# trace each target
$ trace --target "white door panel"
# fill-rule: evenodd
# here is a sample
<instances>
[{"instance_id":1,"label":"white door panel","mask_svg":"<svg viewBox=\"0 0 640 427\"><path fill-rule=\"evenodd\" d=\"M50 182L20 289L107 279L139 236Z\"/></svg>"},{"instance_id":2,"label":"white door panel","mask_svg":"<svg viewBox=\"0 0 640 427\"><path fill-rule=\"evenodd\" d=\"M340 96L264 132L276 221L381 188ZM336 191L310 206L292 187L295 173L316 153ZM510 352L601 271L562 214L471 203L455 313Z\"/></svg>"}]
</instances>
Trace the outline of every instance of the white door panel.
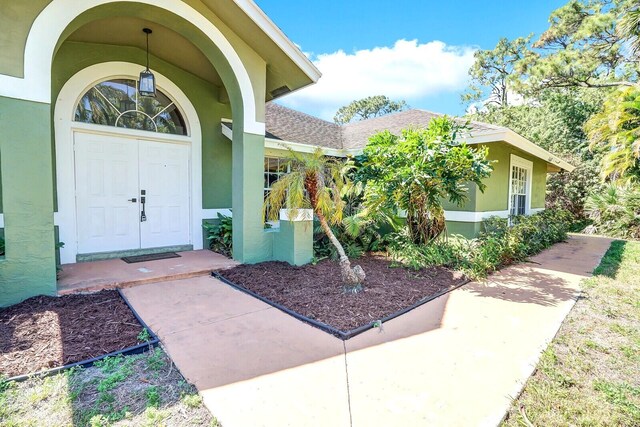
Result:
<instances>
[{"instance_id":1,"label":"white door panel","mask_svg":"<svg viewBox=\"0 0 640 427\"><path fill-rule=\"evenodd\" d=\"M137 203L133 203L127 200L138 196L138 147L135 141L92 134L75 133L76 207L77 215L78 253L88 253L134 249L141 247L138 221L139 207Z\"/></svg>"},{"instance_id":2,"label":"white door panel","mask_svg":"<svg viewBox=\"0 0 640 427\"><path fill-rule=\"evenodd\" d=\"M190 196L189 167L190 147L186 145L158 143L151 141L140 141L140 189L145 191L146 205L145 209L147 220L141 223L141 247L157 247L190 244Z\"/></svg>"},{"instance_id":3,"label":"white door panel","mask_svg":"<svg viewBox=\"0 0 640 427\"><path fill-rule=\"evenodd\" d=\"M190 244L190 175L189 171L190 147L185 145L94 134L75 133L75 162L78 252L82 254ZM141 221L141 197L145 198L146 221ZM129 202L136 197L136 202Z\"/></svg>"}]
</instances>

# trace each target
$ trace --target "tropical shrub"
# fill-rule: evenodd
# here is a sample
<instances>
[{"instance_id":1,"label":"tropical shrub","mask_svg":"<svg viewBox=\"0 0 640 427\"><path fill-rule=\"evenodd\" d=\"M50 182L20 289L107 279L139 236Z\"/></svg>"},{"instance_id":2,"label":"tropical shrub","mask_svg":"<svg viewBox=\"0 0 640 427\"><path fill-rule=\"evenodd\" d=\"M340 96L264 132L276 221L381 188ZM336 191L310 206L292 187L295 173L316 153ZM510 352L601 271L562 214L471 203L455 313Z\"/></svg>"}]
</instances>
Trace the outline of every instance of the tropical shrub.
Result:
<instances>
[{"instance_id":1,"label":"tropical shrub","mask_svg":"<svg viewBox=\"0 0 640 427\"><path fill-rule=\"evenodd\" d=\"M323 151L319 148L309 155L298 153L289 148L288 168L290 172L280 178L272 187L265 201L263 208L263 216L269 214L271 219L277 219L281 209L286 208L292 216L297 216L300 208L311 208L325 234L339 255L339 264L341 271L341 277L347 291L354 293L358 292L365 279L365 273L359 265L352 267L344 248L332 230L331 226L342 222L346 202L343 198L352 186L348 174L353 165L351 161L344 161L324 155Z\"/></svg>"},{"instance_id":2,"label":"tropical shrub","mask_svg":"<svg viewBox=\"0 0 640 427\"><path fill-rule=\"evenodd\" d=\"M398 261L413 268L418 268L439 265L463 271L471 278L481 278L503 266L524 260L550 246L566 239L567 233L571 228L574 218L570 212L562 210L546 210L535 215L512 218L512 226L505 218L492 217L484 221L484 230L476 239L468 239L462 236L451 236L446 239L437 239L426 245L418 245L412 242L407 234L398 233L393 236L389 249L391 256Z\"/></svg>"},{"instance_id":3,"label":"tropical shrub","mask_svg":"<svg viewBox=\"0 0 640 427\"><path fill-rule=\"evenodd\" d=\"M376 211L383 209L393 211L400 209L406 212L408 235L412 242L419 244L429 243L443 232L445 227L444 210L440 201L447 199L461 206L468 198L467 184L476 185L483 192L486 185L481 181L490 175L492 168L487 158L488 150L485 146L477 149L469 147L460 141L460 134L467 128L446 117L431 119L426 129L406 129L398 136L387 131L381 132L371 137L362 155L358 159L362 166L356 176L357 181L366 183L364 196L366 211Z\"/></svg>"},{"instance_id":4,"label":"tropical shrub","mask_svg":"<svg viewBox=\"0 0 640 427\"><path fill-rule=\"evenodd\" d=\"M601 150L605 153L601 162L601 175L603 179L640 179L640 87L634 86L619 91L613 92L605 102L603 110L591 118L586 125L591 143L591 148Z\"/></svg>"},{"instance_id":5,"label":"tropical shrub","mask_svg":"<svg viewBox=\"0 0 640 427\"><path fill-rule=\"evenodd\" d=\"M206 237L209 242L209 248L214 251L229 257L232 257L232 218L218 213L218 221L211 224L204 224L203 226L207 235Z\"/></svg>"},{"instance_id":6,"label":"tropical shrub","mask_svg":"<svg viewBox=\"0 0 640 427\"><path fill-rule=\"evenodd\" d=\"M629 184L621 185L615 184L611 184L602 191L589 196L585 205L585 209L589 217L592 221L592 225L586 228L584 232L591 233L598 233L615 237L636 239L640 239L640 190L637 185Z\"/></svg>"}]
</instances>

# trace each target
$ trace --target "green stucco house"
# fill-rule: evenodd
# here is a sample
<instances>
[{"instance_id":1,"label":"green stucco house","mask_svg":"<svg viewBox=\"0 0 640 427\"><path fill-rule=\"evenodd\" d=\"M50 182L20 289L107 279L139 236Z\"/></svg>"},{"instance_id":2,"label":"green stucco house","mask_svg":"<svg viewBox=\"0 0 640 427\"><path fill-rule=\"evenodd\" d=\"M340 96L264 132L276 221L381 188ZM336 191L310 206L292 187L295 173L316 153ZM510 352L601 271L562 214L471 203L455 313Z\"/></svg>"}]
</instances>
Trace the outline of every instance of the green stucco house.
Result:
<instances>
[{"instance_id":1,"label":"green stucco house","mask_svg":"<svg viewBox=\"0 0 640 427\"><path fill-rule=\"evenodd\" d=\"M460 234L470 238L475 237L481 230L482 221L490 216L508 217L514 215L528 215L545 209L546 179L548 173L555 173L563 170L572 171L575 167L507 128L479 122L471 122L469 134L462 139L470 145L487 146L494 170L486 181L487 187L484 193L479 191L475 184L470 185L468 202L460 207L445 200L445 217L447 221L447 229L450 234ZM266 107L265 191L268 191L268 184L278 178L275 174L278 163L274 161L286 155L286 147L303 152L311 152L319 145L327 154L338 157L354 156L361 154L370 137L376 133L385 130L398 134L404 129L426 127L431 119L439 115L428 111L413 109L344 125L339 125L269 102ZM228 138L232 137L233 124L223 120L223 132Z\"/></svg>"},{"instance_id":2,"label":"green stucco house","mask_svg":"<svg viewBox=\"0 0 640 427\"><path fill-rule=\"evenodd\" d=\"M270 102L318 81L321 73L251 0L31 0L0 3L0 173L1 183L0 228L5 241L5 254L0 260L0 308L37 294L56 294L56 265L155 251L203 249L203 223L217 219L218 213L233 215L234 259L250 263L277 259L300 265L311 259L311 228L308 214L291 219L283 211L277 228L265 229L262 219L263 196L286 169L283 145L306 153L321 145L328 155L343 156L358 154L375 131L425 125L434 114L416 109L341 127ZM483 195L471 187L470 201L463 207L447 206L448 231L475 236L483 218L493 215L526 214L544 208L546 174L573 167L506 128L476 123L467 142L488 145L491 158L498 161Z\"/></svg>"},{"instance_id":3,"label":"green stucco house","mask_svg":"<svg viewBox=\"0 0 640 427\"><path fill-rule=\"evenodd\" d=\"M251 0L31 0L0 3L0 162L2 190L1 226L5 241L5 255L0 261L0 307L21 301L31 295L56 293L56 241L65 242L59 251L60 263L73 263L100 254L138 252L155 248L194 249L203 248L203 221L216 218L219 211L234 210L234 255L240 262L255 262L277 258L298 263L296 246L305 228L285 218L278 231L265 231L262 221L263 181L265 149L265 102L318 81L321 73ZM155 79L156 97L140 96L139 78L147 63ZM221 119L234 120L230 141L222 132ZM151 29L147 47L145 28Z\"/></svg>"}]
</instances>

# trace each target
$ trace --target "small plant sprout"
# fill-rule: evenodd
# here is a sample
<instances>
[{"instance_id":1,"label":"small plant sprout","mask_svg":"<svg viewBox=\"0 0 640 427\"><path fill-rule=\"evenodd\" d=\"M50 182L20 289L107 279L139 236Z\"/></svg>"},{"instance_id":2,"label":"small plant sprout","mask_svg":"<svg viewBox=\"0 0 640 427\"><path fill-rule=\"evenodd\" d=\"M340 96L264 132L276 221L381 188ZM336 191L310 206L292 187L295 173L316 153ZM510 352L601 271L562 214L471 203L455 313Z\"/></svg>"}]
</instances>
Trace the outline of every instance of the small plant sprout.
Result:
<instances>
[{"instance_id":1,"label":"small plant sprout","mask_svg":"<svg viewBox=\"0 0 640 427\"><path fill-rule=\"evenodd\" d=\"M379 333L383 332L383 324L382 320L377 320L372 323L372 328L377 328L379 329Z\"/></svg>"},{"instance_id":2,"label":"small plant sprout","mask_svg":"<svg viewBox=\"0 0 640 427\"><path fill-rule=\"evenodd\" d=\"M141 332L138 334L137 339L138 341L143 342L147 342L151 341L151 335L148 330L147 328L143 328Z\"/></svg>"}]
</instances>

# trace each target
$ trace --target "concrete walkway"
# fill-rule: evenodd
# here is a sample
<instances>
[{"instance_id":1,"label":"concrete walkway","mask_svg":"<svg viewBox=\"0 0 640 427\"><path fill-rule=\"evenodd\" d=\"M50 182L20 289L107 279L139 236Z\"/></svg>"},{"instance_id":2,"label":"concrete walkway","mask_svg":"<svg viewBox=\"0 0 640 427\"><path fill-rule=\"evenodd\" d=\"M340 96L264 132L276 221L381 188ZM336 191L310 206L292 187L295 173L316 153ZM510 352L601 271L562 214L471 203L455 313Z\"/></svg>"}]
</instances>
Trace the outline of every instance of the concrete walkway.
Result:
<instances>
[{"instance_id":1,"label":"concrete walkway","mask_svg":"<svg viewBox=\"0 0 640 427\"><path fill-rule=\"evenodd\" d=\"M197 250L193 251L177 252L180 257L128 264L120 258L62 265L62 270L58 276L58 294L62 295L80 292L92 292L107 289L122 288L149 283L163 281L185 279L200 276L209 276L213 269L223 269L233 267L239 263L226 257L208 250Z\"/></svg>"},{"instance_id":2,"label":"concrete walkway","mask_svg":"<svg viewBox=\"0 0 640 427\"><path fill-rule=\"evenodd\" d=\"M610 239L572 236L567 243L561 243L533 258L532 262L511 267L491 276L486 284L471 283L385 324L382 331L372 330L344 342L299 321L212 278L202 277L178 281L149 284L125 289L125 294L141 316L161 338L168 352L185 377L199 389L208 408L226 427L263 426L367 426L495 426L532 372L541 352L553 337L574 303L581 280L589 275L609 247Z\"/></svg>"}]
</instances>

